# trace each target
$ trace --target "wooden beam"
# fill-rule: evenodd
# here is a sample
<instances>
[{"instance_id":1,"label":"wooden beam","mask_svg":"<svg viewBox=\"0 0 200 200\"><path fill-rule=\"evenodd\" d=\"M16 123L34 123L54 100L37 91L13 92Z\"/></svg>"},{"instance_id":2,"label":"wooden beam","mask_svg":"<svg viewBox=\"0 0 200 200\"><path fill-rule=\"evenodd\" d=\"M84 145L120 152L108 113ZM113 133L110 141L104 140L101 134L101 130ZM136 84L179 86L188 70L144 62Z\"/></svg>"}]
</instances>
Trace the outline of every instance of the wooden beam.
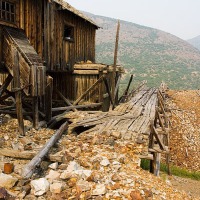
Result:
<instances>
[{"instance_id":1,"label":"wooden beam","mask_svg":"<svg viewBox=\"0 0 200 200\"><path fill-rule=\"evenodd\" d=\"M1 110L0 108L0 113L3 114L17 115L17 111L15 110ZM23 110L22 114L25 116L32 116L32 112L24 112Z\"/></svg>"},{"instance_id":2,"label":"wooden beam","mask_svg":"<svg viewBox=\"0 0 200 200\"><path fill-rule=\"evenodd\" d=\"M153 148L149 148L149 150L148 151L152 153L158 153L169 154L169 151L165 151L157 148L155 147Z\"/></svg>"},{"instance_id":3,"label":"wooden beam","mask_svg":"<svg viewBox=\"0 0 200 200\"><path fill-rule=\"evenodd\" d=\"M50 76L48 76L47 79L47 85L45 89L45 103L44 101L45 107L45 114L46 118L45 116L47 122L49 122L52 118L52 101L53 85L53 78Z\"/></svg>"},{"instance_id":4,"label":"wooden beam","mask_svg":"<svg viewBox=\"0 0 200 200\"><path fill-rule=\"evenodd\" d=\"M154 153L154 163L155 161L154 166L155 166L154 170L154 174L155 176L159 176L160 168L161 157L161 153Z\"/></svg>"},{"instance_id":5,"label":"wooden beam","mask_svg":"<svg viewBox=\"0 0 200 200\"><path fill-rule=\"evenodd\" d=\"M53 113L54 112L59 111L69 111L74 109L87 108L97 107L102 105L102 103L91 103L93 104L84 105L80 105L72 106L62 107L52 108Z\"/></svg>"},{"instance_id":6,"label":"wooden beam","mask_svg":"<svg viewBox=\"0 0 200 200\"><path fill-rule=\"evenodd\" d=\"M63 133L64 132L68 129L68 122L65 122L55 133L44 146L40 152L26 165L22 171L22 177L27 179L31 177L33 174L36 167L37 165L38 167L44 158L48 153L52 146L59 140Z\"/></svg>"},{"instance_id":7,"label":"wooden beam","mask_svg":"<svg viewBox=\"0 0 200 200\"><path fill-rule=\"evenodd\" d=\"M153 160L153 155L151 154L147 154L149 155L139 155L139 157L140 159L144 159Z\"/></svg>"},{"instance_id":8,"label":"wooden beam","mask_svg":"<svg viewBox=\"0 0 200 200\"><path fill-rule=\"evenodd\" d=\"M119 102L120 104L120 102L124 103L125 99L125 97L127 97L130 86L133 79L133 75L132 74L129 80L128 84L122 96L120 97Z\"/></svg>"},{"instance_id":9,"label":"wooden beam","mask_svg":"<svg viewBox=\"0 0 200 200\"><path fill-rule=\"evenodd\" d=\"M75 70L74 69L73 74L77 74L80 75L78 74L83 75L98 75L99 73L99 71L97 70Z\"/></svg>"},{"instance_id":10,"label":"wooden beam","mask_svg":"<svg viewBox=\"0 0 200 200\"><path fill-rule=\"evenodd\" d=\"M164 125L160 114L157 108L156 110L159 121L160 127L161 125L162 130L166 132L166 129Z\"/></svg>"},{"instance_id":11,"label":"wooden beam","mask_svg":"<svg viewBox=\"0 0 200 200\"><path fill-rule=\"evenodd\" d=\"M110 100L110 101L113 107L114 103L112 97L112 95L110 89L109 84L106 77L104 77L104 81L106 88L106 90L109 96Z\"/></svg>"},{"instance_id":12,"label":"wooden beam","mask_svg":"<svg viewBox=\"0 0 200 200\"><path fill-rule=\"evenodd\" d=\"M118 78L115 89L114 96L113 102L114 100L113 104L114 102L113 107L112 109L114 110L116 104L117 106L118 104L118 97L119 87L121 79L121 75L119 75Z\"/></svg>"},{"instance_id":13,"label":"wooden beam","mask_svg":"<svg viewBox=\"0 0 200 200\"><path fill-rule=\"evenodd\" d=\"M11 82L13 78L11 74L9 74L2 85L1 84L0 91L0 98L2 96L6 89L9 85Z\"/></svg>"},{"instance_id":14,"label":"wooden beam","mask_svg":"<svg viewBox=\"0 0 200 200\"><path fill-rule=\"evenodd\" d=\"M55 89L56 93L61 97L59 98L62 98L65 103L69 106L73 106L71 102L66 98L64 96L57 88ZM74 112L78 110L76 108L72 108L72 109Z\"/></svg>"},{"instance_id":15,"label":"wooden beam","mask_svg":"<svg viewBox=\"0 0 200 200\"><path fill-rule=\"evenodd\" d=\"M33 159L36 154L37 154L37 152L31 151L22 151L10 149L1 149L0 154L0 156L4 156L18 159L22 159L29 160ZM62 162L62 158L61 156L57 156L53 154L49 154L45 157L49 160L53 162Z\"/></svg>"},{"instance_id":16,"label":"wooden beam","mask_svg":"<svg viewBox=\"0 0 200 200\"><path fill-rule=\"evenodd\" d=\"M25 134L24 129L23 113L22 110L22 98L21 89L20 91L16 91L15 93L16 103L17 116L19 127L19 131L20 135L24 135ZM16 88L20 88L20 76L19 59L19 55L17 51L15 51L14 60L13 72L14 86Z\"/></svg>"},{"instance_id":17,"label":"wooden beam","mask_svg":"<svg viewBox=\"0 0 200 200\"><path fill-rule=\"evenodd\" d=\"M119 37L120 25L120 21L118 20L117 28L116 39L115 45L114 60L113 68L112 81L112 97L113 101L115 97L115 91L116 77L116 73L117 57L118 49Z\"/></svg>"},{"instance_id":18,"label":"wooden beam","mask_svg":"<svg viewBox=\"0 0 200 200\"><path fill-rule=\"evenodd\" d=\"M33 102L33 127L37 130L39 127L39 109L38 108L39 104L38 100L38 96L34 96L32 100Z\"/></svg>"},{"instance_id":19,"label":"wooden beam","mask_svg":"<svg viewBox=\"0 0 200 200\"><path fill-rule=\"evenodd\" d=\"M126 89L124 93L124 96L127 96L129 89L133 79L133 74L132 74L129 80L129 82Z\"/></svg>"},{"instance_id":20,"label":"wooden beam","mask_svg":"<svg viewBox=\"0 0 200 200\"><path fill-rule=\"evenodd\" d=\"M163 143L158 135L158 134L154 126L155 125L150 125L152 126L151 130L152 128L152 132L154 136L156 139L156 140L158 143L161 149L162 150L166 150L166 149Z\"/></svg>"},{"instance_id":21,"label":"wooden beam","mask_svg":"<svg viewBox=\"0 0 200 200\"><path fill-rule=\"evenodd\" d=\"M65 112L56 116L55 116L50 120L48 124L48 128L53 128L56 124L58 122L64 119L67 112L68 113L72 108L72 106L67 107L63 108L64 110L65 108ZM81 105L73 106L73 108L84 108L95 107L100 106L103 104L101 103L93 103L95 104L85 105Z\"/></svg>"},{"instance_id":22,"label":"wooden beam","mask_svg":"<svg viewBox=\"0 0 200 200\"><path fill-rule=\"evenodd\" d=\"M95 83L82 94L73 104L73 105L77 105L91 90L95 88L95 86L97 86L104 77L105 76L101 76Z\"/></svg>"}]
</instances>

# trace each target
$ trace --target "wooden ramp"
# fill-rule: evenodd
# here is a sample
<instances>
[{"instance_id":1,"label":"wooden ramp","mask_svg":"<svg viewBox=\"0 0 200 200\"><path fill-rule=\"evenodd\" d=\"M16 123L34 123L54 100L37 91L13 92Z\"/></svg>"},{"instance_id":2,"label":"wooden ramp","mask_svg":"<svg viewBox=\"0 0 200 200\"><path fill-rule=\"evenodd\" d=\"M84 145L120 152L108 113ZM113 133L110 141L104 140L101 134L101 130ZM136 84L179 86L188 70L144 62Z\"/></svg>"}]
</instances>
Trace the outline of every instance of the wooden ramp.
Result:
<instances>
[{"instance_id":1,"label":"wooden ramp","mask_svg":"<svg viewBox=\"0 0 200 200\"><path fill-rule=\"evenodd\" d=\"M121 104L114 109L107 112L83 112L85 113L77 112L71 113L65 116L67 118L72 122L69 126L69 133L78 132L82 134L86 134L91 135L91 137L105 134L110 137L114 137L118 142L126 142L134 144L136 151L140 158L150 159L150 171L156 175L159 175L160 164L161 158L161 153L166 154L166 160L168 167L169 172L169 152L168 148L169 142L169 122L167 114L165 110L165 98L163 93L158 89L153 88L147 89L143 88L134 95L128 102ZM84 130L86 131L79 131Z\"/></svg>"},{"instance_id":2,"label":"wooden ramp","mask_svg":"<svg viewBox=\"0 0 200 200\"><path fill-rule=\"evenodd\" d=\"M42 60L33 47L30 43L23 30L9 27L4 27L3 34L3 59L5 63L5 65L9 72L12 76L15 76L14 72L14 68L20 67L19 68L19 77L17 78L20 78L21 88L24 88L24 92L28 95L35 96L39 96L44 95L45 86L46 82L46 70Z\"/></svg>"},{"instance_id":3,"label":"wooden ramp","mask_svg":"<svg viewBox=\"0 0 200 200\"><path fill-rule=\"evenodd\" d=\"M149 138L151 128L150 126L152 122L154 122L156 112L157 100L157 89L153 88L149 89L144 89L139 92L128 102L120 105L116 107L113 111L96 113L97 114L89 114L82 119L77 120L68 127L71 132L76 131L77 128L89 128L85 133L92 133L99 134L106 133L118 137L118 139L127 140L131 140L131 141L139 144L143 144L144 148L142 154L148 154L148 150Z\"/></svg>"}]
</instances>

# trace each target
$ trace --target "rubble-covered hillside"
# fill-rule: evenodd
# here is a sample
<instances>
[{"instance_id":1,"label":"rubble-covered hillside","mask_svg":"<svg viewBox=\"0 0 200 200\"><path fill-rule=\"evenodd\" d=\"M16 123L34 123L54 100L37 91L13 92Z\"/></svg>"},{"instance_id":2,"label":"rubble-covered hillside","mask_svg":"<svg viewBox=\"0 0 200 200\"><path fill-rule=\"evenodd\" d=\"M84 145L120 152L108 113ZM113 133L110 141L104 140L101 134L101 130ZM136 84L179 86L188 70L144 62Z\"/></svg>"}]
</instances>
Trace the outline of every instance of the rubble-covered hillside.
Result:
<instances>
[{"instance_id":1,"label":"rubble-covered hillside","mask_svg":"<svg viewBox=\"0 0 200 200\"><path fill-rule=\"evenodd\" d=\"M71 135L64 134L58 144L50 152L49 160L43 161L40 167L39 166L31 180L24 180L20 178L21 171L28 160L6 157L1 155L0 166L0 199L60 199L109 199L127 199L142 200L149 199L162 200L166 199L181 200L196 199L188 195L172 186L169 180L164 181L160 178L153 175L146 171L142 170L139 166L139 160L135 152L135 144L129 141L121 140L114 136L106 134L97 135L94 133L89 134ZM38 151L53 134L53 130L43 129L37 131L33 129L28 130L25 137L19 136L17 130L17 124L16 120L9 120L8 122L0 126L1 129L0 136L1 147L0 152L11 150L21 152L17 157L22 157L29 152L33 154ZM3 173L3 165L7 162L14 163L14 172L8 175ZM26 121L26 127L29 128L30 124Z\"/></svg>"},{"instance_id":2,"label":"rubble-covered hillside","mask_svg":"<svg viewBox=\"0 0 200 200\"><path fill-rule=\"evenodd\" d=\"M200 90L192 90L176 91L172 90L168 92L169 97L168 102L168 106L172 113L171 118L172 127L170 133L171 161L173 164L189 170L200 171Z\"/></svg>"}]
</instances>

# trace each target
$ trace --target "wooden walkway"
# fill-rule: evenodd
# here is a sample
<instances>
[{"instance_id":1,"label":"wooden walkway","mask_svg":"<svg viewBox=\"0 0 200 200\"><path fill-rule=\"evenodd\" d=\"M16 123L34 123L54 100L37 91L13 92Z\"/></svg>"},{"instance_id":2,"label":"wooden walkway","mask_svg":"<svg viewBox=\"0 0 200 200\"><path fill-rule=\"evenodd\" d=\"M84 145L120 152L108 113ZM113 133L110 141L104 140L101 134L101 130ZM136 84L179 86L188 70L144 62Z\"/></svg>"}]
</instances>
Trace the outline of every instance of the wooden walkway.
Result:
<instances>
[{"instance_id":1,"label":"wooden walkway","mask_svg":"<svg viewBox=\"0 0 200 200\"><path fill-rule=\"evenodd\" d=\"M169 170L169 152L168 148L169 142L169 121L167 115L165 111L165 98L160 90L155 88L145 89L143 88L137 93L127 102L121 104L114 109L107 112L90 112L78 112L70 113L65 116L67 118L72 122L69 126L69 133L78 132L82 134L95 135L106 135L115 137L117 141L129 142L135 145L136 151L140 158L151 159L150 166L151 172L157 175L159 174L161 155L161 153L166 154L166 160Z\"/></svg>"},{"instance_id":2,"label":"wooden walkway","mask_svg":"<svg viewBox=\"0 0 200 200\"><path fill-rule=\"evenodd\" d=\"M89 129L83 132L88 134L91 133L100 134L105 133L109 135L112 135L116 137L121 140L130 140L139 144L144 144L144 150L143 154L148 154L148 150L149 138L151 128L150 126L152 122L154 122L156 112L157 100L157 89L153 88L149 89L144 89L139 92L133 97L132 97L130 101L122 104L116 107L113 111L106 112L98 112L94 114L87 114L82 118L80 118L71 124L70 123L69 130L70 132L74 132L78 128L87 128Z\"/></svg>"}]
</instances>

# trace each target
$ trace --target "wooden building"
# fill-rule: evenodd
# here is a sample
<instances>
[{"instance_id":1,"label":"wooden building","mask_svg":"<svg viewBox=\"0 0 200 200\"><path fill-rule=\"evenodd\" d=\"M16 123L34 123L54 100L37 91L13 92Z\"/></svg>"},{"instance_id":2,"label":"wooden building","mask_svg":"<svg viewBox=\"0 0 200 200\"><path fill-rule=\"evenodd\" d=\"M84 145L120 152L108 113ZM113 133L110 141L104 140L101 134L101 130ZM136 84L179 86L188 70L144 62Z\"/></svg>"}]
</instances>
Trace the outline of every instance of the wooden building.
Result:
<instances>
[{"instance_id":1,"label":"wooden building","mask_svg":"<svg viewBox=\"0 0 200 200\"><path fill-rule=\"evenodd\" d=\"M8 26L23 29L31 44L42 59L46 62L47 70L54 71L71 71L75 62L89 60L95 63L95 32L98 27L96 24L65 2L57 0L48 1L48 0L37 1L33 0L0 0L0 14L1 34L2 32L2 26Z\"/></svg>"},{"instance_id":2,"label":"wooden building","mask_svg":"<svg viewBox=\"0 0 200 200\"><path fill-rule=\"evenodd\" d=\"M44 112L48 113L51 106L52 97L57 100L62 97L66 98L76 103L81 101L75 101L82 95L82 99L91 103L95 103L102 102L106 89L102 76L107 78L109 82L112 77L112 66L99 64L95 64L95 37L96 31L99 27L94 22L77 10L62 0L43 0L39 1L31 0L0 0L0 102L11 96L16 98L17 107L22 107L21 96L25 96L33 98L33 105L34 109L33 113L38 113L38 107L42 108ZM117 74L120 73L121 68L117 67ZM89 89L90 89L86 96L83 95ZM97 82L95 87L89 88Z\"/></svg>"}]
</instances>

